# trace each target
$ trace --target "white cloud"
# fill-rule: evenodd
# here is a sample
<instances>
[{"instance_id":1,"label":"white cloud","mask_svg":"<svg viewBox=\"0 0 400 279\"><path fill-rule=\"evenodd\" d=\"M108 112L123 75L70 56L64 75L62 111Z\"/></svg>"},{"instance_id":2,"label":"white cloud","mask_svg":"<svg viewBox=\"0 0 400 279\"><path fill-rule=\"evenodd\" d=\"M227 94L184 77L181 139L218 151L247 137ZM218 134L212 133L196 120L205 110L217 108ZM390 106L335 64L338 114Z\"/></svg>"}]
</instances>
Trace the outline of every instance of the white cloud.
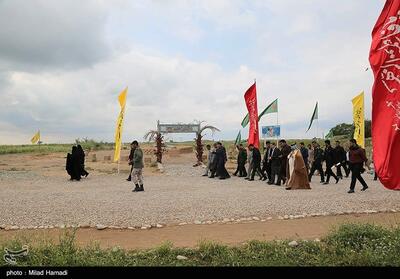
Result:
<instances>
[{"instance_id":1,"label":"white cloud","mask_svg":"<svg viewBox=\"0 0 400 279\"><path fill-rule=\"evenodd\" d=\"M220 127L229 127L236 128L236 124L245 112L242 95L255 73L243 66L233 73L226 74L216 65L208 63L196 63L185 59L151 56L147 56L137 51L120 54L112 60L97 64L93 67L72 72L53 73L14 73L11 80L12 85L8 88L4 103L0 105L2 110L0 114L16 127L19 126L21 131L31 128L31 124L23 121L30 118L37 125L46 127L53 138L69 140L79 137L94 137L105 140L112 141L116 117L118 112L117 95L124 85L129 86L124 139L141 138L147 130L155 127L157 119L168 122L191 122L195 119L203 120ZM46 133L44 128L41 133Z\"/></svg>"}]
</instances>

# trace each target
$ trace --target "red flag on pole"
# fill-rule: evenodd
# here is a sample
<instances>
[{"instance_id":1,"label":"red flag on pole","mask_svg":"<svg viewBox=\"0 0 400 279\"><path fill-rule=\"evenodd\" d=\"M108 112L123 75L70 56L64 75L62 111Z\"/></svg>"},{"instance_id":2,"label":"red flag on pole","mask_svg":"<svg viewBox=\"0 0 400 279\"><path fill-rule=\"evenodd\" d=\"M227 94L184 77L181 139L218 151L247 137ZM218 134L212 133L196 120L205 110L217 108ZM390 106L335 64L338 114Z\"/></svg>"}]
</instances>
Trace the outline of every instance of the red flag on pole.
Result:
<instances>
[{"instance_id":1,"label":"red flag on pole","mask_svg":"<svg viewBox=\"0 0 400 279\"><path fill-rule=\"evenodd\" d=\"M257 99L256 88L256 83L254 83L246 92L244 96L246 104L248 110L250 126L249 129L248 141L248 145L252 144L257 148L259 148L259 138L258 117Z\"/></svg>"},{"instance_id":2,"label":"red flag on pole","mask_svg":"<svg viewBox=\"0 0 400 279\"><path fill-rule=\"evenodd\" d=\"M375 80L372 91L373 104L372 107L372 128L373 158L376 171L380 180L387 189L400 190L400 86L400 0L387 0L372 32L372 42L369 59L374 75Z\"/></svg>"}]
</instances>

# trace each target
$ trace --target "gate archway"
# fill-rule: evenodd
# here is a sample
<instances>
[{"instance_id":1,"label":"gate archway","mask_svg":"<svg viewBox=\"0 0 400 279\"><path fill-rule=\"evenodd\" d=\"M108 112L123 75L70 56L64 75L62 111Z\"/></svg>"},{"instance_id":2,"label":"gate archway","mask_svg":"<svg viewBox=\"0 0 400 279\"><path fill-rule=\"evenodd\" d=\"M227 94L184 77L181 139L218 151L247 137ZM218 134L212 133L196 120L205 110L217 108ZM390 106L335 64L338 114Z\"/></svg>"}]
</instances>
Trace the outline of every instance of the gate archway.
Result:
<instances>
[{"instance_id":1,"label":"gate archway","mask_svg":"<svg viewBox=\"0 0 400 279\"><path fill-rule=\"evenodd\" d=\"M196 136L196 149L197 165L201 165L203 161L202 157L203 153L202 136L203 138L202 132L207 129L210 129L213 133L216 131L220 131L219 129L213 126L207 125L202 127L201 122L193 124L194 123L188 124L169 124L161 123L158 119L157 124L157 131L151 131L145 135L151 135L148 139L154 139L156 143L157 151L156 149L157 162L161 164L162 163L163 143L164 134L194 133Z\"/></svg>"}]
</instances>

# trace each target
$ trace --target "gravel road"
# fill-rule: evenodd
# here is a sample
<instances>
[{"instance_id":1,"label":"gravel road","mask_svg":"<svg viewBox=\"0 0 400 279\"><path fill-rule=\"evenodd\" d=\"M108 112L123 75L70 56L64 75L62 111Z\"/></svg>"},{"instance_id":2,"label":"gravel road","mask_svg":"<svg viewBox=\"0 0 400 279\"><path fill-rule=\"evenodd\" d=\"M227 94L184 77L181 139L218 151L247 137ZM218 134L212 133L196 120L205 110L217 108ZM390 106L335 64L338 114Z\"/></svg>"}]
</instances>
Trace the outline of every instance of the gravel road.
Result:
<instances>
[{"instance_id":1,"label":"gravel road","mask_svg":"<svg viewBox=\"0 0 400 279\"><path fill-rule=\"evenodd\" d=\"M106 226L128 227L159 224L173 224L240 218L256 216L261 218L289 215L319 213L332 214L349 211L381 210L400 209L400 192L386 190L369 175L364 175L370 187L366 192L360 192L360 185L357 186L355 194L347 194L349 179L345 179L336 185L320 185L318 177L314 177L311 190L286 191L284 187L270 186L260 181L249 182L236 177L226 180L210 179L201 175L205 169L176 164L165 166L165 174L156 176L145 177L145 192L132 193L133 183L125 181L126 175L91 175L80 182L71 182L64 176L45 176L31 172L7 171L0 171L0 225L33 226L46 226L63 224L76 225L102 224Z\"/></svg>"}]
</instances>

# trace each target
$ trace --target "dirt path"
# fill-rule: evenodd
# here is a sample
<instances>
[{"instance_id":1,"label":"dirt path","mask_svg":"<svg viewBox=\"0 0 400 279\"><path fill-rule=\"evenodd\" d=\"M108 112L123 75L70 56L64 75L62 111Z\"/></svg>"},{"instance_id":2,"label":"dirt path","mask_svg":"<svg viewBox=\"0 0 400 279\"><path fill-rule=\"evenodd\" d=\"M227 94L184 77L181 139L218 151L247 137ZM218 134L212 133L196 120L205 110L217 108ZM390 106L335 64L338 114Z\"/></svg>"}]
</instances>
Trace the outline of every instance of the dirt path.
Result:
<instances>
[{"instance_id":1,"label":"dirt path","mask_svg":"<svg viewBox=\"0 0 400 279\"><path fill-rule=\"evenodd\" d=\"M376 224L388 227L396 226L400 224L400 213L381 213L377 214L364 214L318 217L292 220L274 220L263 222L228 224L195 225L173 226L168 226L160 229L142 230L105 230L101 231L94 229L78 229L76 237L78 245L86 245L97 240L102 248L109 247L119 246L126 249L141 249L154 248L167 241L171 242L176 247L196 247L201 240L209 240L229 245L236 245L249 240L303 239L313 239L323 237L333 228L344 223L365 223ZM18 235L23 235L33 239L46 236L56 241L60 234L60 230L55 229L51 230L0 231L0 240L8 239Z\"/></svg>"}]
</instances>

